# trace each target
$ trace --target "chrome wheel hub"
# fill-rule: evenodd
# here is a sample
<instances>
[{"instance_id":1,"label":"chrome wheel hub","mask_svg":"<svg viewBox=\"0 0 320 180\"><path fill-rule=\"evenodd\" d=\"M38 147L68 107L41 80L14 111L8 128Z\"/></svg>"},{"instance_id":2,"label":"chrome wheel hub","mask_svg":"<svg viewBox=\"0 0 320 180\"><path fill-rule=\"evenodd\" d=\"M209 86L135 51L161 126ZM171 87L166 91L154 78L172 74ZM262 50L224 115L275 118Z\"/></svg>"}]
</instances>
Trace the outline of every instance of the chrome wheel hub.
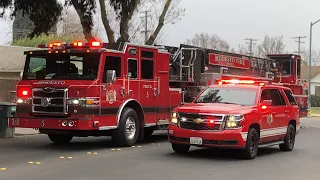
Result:
<instances>
[{"instance_id":1,"label":"chrome wheel hub","mask_svg":"<svg viewBox=\"0 0 320 180\"><path fill-rule=\"evenodd\" d=\"M128 117L126 121L126 135L128 139L133 139L136 133L136 129L135 122L134 118L130 117Z\"/></svg>"}]
</instances>

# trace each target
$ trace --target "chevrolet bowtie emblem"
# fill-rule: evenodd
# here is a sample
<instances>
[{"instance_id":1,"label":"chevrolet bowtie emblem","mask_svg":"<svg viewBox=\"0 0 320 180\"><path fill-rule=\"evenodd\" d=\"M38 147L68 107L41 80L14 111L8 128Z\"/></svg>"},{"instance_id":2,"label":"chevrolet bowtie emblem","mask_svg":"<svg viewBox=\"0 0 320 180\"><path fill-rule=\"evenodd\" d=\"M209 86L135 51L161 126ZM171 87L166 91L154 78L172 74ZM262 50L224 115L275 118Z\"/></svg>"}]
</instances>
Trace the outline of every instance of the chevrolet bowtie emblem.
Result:
<instances>
[{"instance_id":1,"label":"chevrolet bowtie emblem","mask_svg":"<svg viewBox=\"0 0 320 180\"><path fill-rule=\"evenodd\" d=\"M193 123L199 124L204 122L204 120L199 118L196 119L192 121L195 122Z\"/></svg>"}]
</instances>

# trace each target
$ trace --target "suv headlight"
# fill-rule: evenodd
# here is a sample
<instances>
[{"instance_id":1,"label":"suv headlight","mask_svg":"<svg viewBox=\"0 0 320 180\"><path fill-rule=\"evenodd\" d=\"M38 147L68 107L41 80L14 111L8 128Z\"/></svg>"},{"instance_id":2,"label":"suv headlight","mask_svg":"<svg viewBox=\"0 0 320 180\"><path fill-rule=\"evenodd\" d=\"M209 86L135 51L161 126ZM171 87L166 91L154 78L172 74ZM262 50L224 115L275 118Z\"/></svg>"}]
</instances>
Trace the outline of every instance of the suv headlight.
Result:
<instances>
[{"instance_id":1,"label":"suv headlight","mask_svg":"<svg viewBox=\"0 0 320 180\"><path fill-rule=\"evenodd\" d=\"M230 115L226 116L226 120L225 129L229 129L240 128L241 126L240 124L243 119L244 121L244 115L240 114L242 115Z\"/></svg>"},{"instance_id":2,"label":"suv headlight","mask_svg":"<svg viewBox=\"0 0 320 180\"><path fill-rule=\"evenodd\" d=\"M176 112L172 112L171 119L170 123L171 121L171 125L177 125L178 123L178 113Z\"/></svg>"}]
</instances>

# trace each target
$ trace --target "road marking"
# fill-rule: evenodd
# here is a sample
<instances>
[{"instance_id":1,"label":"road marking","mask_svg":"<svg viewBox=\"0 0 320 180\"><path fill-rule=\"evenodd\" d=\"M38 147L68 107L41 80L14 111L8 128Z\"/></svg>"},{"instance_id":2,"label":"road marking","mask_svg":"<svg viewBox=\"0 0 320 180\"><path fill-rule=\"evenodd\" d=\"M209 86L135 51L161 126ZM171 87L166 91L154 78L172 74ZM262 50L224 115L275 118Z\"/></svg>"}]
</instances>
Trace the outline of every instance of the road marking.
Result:
<instances>
[{"instance_id":1,"label":"road marking","mask_svg":"<svg viewBox=\"0 0 320 180\"><path fill-rule=\"evenodd\" d=\"M90 153L92 152L87 152L88 155L92 154Z\"/></svg>"},{"instance_id":2,"label":"road marking","mask_svg":"<svg viewBox=\"0 0 320 180\"><path fill-rule=\"evenodd\" d=\"M1 171L6 171L6 168L0 168Z\"/></svg>"},{"instance_id":3,"label":"road marking","mask_svg":"<svg viewBox=\"0 0 320 180\"><path fill-rule=\"evenodd\" d=\"M97 155L99 153L95 152L93 154Z\"/></svg>"},{"instance_id":4,"label":"road marking","mask_svg":"<svg viewBox=\"0 0 320 180\"><path fill-rule=\"evenodd\" d=\"M31 161L29 162L27 163L29 164L33 164L33 162Z\"/></svg>"},{"instance_id":5,"label":"road marking","mask_svg":"<svg viewBox=\"0 0 320 180\"><path fill-rule=\"evenodd\" d=\"M38 165L42 164L40 162L36 162L37 166Z\"/></svg>"},{"instance_id":6,"label":"road marking","mask_svg":"<svg viewBox=\"0 0 320 180\"><path fill-rule=\"evenodd\" d=\"M111 151L115 151L115 149L111 149Z\"/></svg>"},{"instance_id":7,"label":"road marking","mask_svg":"<svg viewBox=\"0 0 320 180\"><path fill-rule=\"evenodd\" d=\"M60 159L64 159L64 156L60 156Z\"/></svg>"},{"instance_id":8,"label":"road marking","mask_svg":"<svg viewBox=\"0 0 320 180\"><path fill-rule=\"evenodd\" d=\"M135 146L133 146L131 147L135 148Z\"/></svg>"},{"instance_id":9,"label":"road marking","mask_svg":"<svg viewBox=\"0 0 320 180\"><path fill-rule=\"evenodd\" d=\"M121 151L121 149L119 148L116 150Z\"/></svg>"},{"instance_id":10,"label":"road marking","mask_svg":"<svg viewBox=\"0 0 320 180\"><path fill-rule=\"evenodd\" d=\"M72 159L72 157L68 157L68 159Z\"/></svg>"},{"instance_id":11,"label":"road marking","mask_svg":"<svg viewBox=\"0 0 320 180\"><path fill-rule=\"evenodd\" d=\"M141 148L141 146L138 146L138 148Z\"/></svg>"}]
</instances>

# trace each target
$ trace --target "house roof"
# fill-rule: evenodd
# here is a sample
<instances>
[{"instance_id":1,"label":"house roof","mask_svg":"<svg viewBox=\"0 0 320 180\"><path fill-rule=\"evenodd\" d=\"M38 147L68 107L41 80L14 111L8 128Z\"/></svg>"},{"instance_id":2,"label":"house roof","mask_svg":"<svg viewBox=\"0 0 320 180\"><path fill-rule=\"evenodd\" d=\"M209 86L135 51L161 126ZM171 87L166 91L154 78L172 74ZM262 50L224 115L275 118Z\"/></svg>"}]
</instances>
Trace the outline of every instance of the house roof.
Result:
<instances>
[{"instance_id":1,"label":"house roof","mask_svg":"<svg viewBox=\"0 0 320 180\"><path fill-rule=\"evenodd\" d=\"M5 72L22 71L24 66L25 60L25 58L24 51L33 50L38 48L27 47L13 46L0 45L0 65L1 63L0 70L1 72Z\"/></svg>"},{"instance_id":2,"label":"house roof","mask_svg":"<svg viewBox=\"0 0 320 180\"><path fill-rule=\"evenodd\" d=\"M302 66L301 69L301 79L308 79L309 77L309 66ZM319 74L320 74L320 66L312 66L311 69L311 79L313 79L315 77Z\"/></svg>"}]
</instances>

